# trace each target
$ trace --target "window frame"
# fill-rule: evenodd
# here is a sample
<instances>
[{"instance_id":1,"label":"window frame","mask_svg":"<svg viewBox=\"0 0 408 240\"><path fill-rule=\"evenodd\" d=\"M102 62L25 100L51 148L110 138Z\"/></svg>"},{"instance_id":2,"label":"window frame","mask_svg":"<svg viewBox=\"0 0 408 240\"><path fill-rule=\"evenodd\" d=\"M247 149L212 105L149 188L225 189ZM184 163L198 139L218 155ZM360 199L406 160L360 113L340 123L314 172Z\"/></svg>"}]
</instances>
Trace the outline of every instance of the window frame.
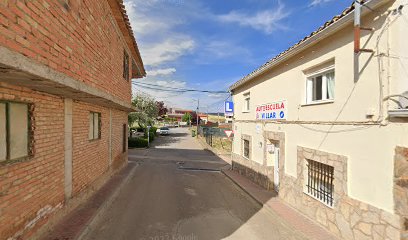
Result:
<instances>
[{"instance_id":1,"label":"window frame","mask_svg":"<svg viewBox=\"0 0 408 240\"><path fill-rule=\"evenodd\" d=\"M249 160L251 156L251 145L250 140L246 139L242 139L242 147L243 145L242 151L242 155L244 158ZM245 143L248 142L248 156L245 155Z\"/></svg>"},{"instance_id":2,"label":"window frame","mask_svg":"<svg viewBox=\"0 0 408 240\"><path fill-rule=\"evenodd\" d=\"M334 174L334 166L333 166L313 160L309 159L305 159L306 169L306 178L305 189L304 193L328 207L334 208L335 200L335 194L334 183L335 179ZM330 191L322 189L322 184L327 190L329 185Z\"/></svg>"},{"instance_id":3,"label":"window frame","mask_svg":"<svg viewBox=\"0 0 408 240\"><path fill-rule=\"evenodd\" d=\"M336 73L335 68L334 66L330 66L330 67L322 69L322 70L312 73L306 76L305 87L305 102L302 106L313 105L328 103L332 103L335 101L336 93L335 95L336 77ZM313 100L315 93L315 84L316 80L318 77L322 77L321 91L322 99L318 100ZM332 98L331 99L328 95L328 80L327 75L331 73L335 74L334 75L334 93ZM309 83L312 82L312 84ZM312 88L312 90L309 89Z\"/></svg>"},{"instance_id":4,"label":"window frame","mask_svg":"<svg viewBox=\"0 0 408 240\"><path fill-rule=\"evenodd\" d=\"M127 146L128 138L128 126L127 124L123 124L123 137L122 141L123 140L122 146L123 150L122 148L122 153L126 153L128 148Z\"/></svg>"},{"instance_id":5,"label":"window frame","mask_svg":"<svg viewBox=\"0 0 408 240\"><path fill-rule=\"evenodd\" d=\"M244 99L242 111L244 113L250 113L251 108L250 105L250 101L251 97L250 96L250 92L245 93L243 95Z\"/></svg>"},{"instance_id":6,"label":"window frame","mask_svg":"<svg viewBox=\"0 0 408 240\"><path fill-rule=\"evenodd\" d=\"M96 141L101 139L102 131L101 129L102 125L102 119L101 121L102 116L100 112L89 111L88 117L90 117L91 114L92 116L92 126L89 126L88 139L90 141ZM99 136L95 137L95 115L99 116L98 117L98 135ZM92 127L92 138L89 137L90 133ZM89 121L91 120L89 119L88 119Z\"/></svg>"},{"instance_id":7,"label":"window frame","mask_svg":"<svg viewBox=\"0 0 408 240\"><path fill-rule=\"evenodd\" d=\"M18 162L23 161L28 159L34 155L33 144L33 140L32 142L33 136L32 126L33 122L32 120L33 112L33 104L28 102L12 101L4 100L0 100L0 104L5 104L5 127L6 157L4 160L0 160L0 164L6 164L12 162ZM10 104L23 104L27 106L27 152L25 156L15 158L11 158L11 147L10 138L11 134L10 123Z\"/></svg>"},{"instance_id":8,"label":"window frame","mask_svg":"<svg viewBox=\"0 0 408 240\"><path fill-rule=\"evenodd\" d=\"M126 50L124 50L123 63L123 78L127 81L129 81L130 75L130 66L129 61L130 63L130 57Z\"/></svg>"}]
</instances>

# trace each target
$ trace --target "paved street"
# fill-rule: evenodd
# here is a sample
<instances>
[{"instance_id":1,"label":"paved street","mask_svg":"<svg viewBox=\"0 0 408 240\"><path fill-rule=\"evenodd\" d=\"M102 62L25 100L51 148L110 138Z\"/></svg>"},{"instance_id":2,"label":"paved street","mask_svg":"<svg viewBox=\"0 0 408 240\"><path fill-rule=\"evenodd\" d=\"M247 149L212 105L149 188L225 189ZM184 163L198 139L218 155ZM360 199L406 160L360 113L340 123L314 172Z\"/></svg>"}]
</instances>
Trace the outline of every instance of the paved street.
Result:
<instances>
[{"instance_id":1,"label":"paved street","mask_svg":"<svg viewBox=\"0 0 408 240\"><path fill-rule=\"evenodd\" d=\"M228 239L305 239L303 235L296 231L276 214L262 208L253 200L218 170L227 164L211 153L202 149L199 143L191 137L187 129L171 129L171 135L158 138L150 150L130 150L129 161L140 163L129 182L122 190L119 196L107 211L96 223L89 234L84 238L97 240L128 239L181 239L185 240Z\"/></svg>"}]
</instances>

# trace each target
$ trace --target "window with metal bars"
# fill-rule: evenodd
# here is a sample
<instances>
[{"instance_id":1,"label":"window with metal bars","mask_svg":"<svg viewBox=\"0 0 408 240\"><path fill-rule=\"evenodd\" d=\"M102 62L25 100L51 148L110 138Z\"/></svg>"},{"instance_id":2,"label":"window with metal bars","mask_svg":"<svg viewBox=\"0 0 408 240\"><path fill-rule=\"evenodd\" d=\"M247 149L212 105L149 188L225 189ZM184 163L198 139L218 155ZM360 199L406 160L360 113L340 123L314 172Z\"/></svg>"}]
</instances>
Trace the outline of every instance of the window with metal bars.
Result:
<instances>
[{"instance_id":1,"label":"window with metal bars","mask_svg":"<svg viewBox=\"0 0 408 240\"><path fill-rule=\"evenodd\" d=\"M250 144L249 140L243 140L243 154L245 158L249 159L250 157Z\"/></svg>"},{"instance_id":2,"label":"window with metal bars","mask_svg":"<svg viewBox=\"0 0 408 240\"><path fill-rule=\"evenodd\" d=\"M334 198L333 200L334 187L333 183L334 177L334 167L318 162L311 160L307 160L307 174L308 178L306 188L307 186L307 193L318 200L331 207L333 206Z\"/></svg>"}]
</instances>

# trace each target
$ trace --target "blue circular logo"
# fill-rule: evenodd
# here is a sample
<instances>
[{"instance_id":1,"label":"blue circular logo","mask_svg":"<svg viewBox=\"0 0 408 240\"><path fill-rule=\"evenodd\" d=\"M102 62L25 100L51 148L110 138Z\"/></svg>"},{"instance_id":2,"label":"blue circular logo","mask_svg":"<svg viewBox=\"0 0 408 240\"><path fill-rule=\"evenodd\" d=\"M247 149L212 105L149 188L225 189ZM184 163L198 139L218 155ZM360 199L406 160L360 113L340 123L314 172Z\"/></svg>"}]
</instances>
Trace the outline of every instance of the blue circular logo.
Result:
<instances>
[{"instance_id":1,"label":"blue circular logo","mask_svg":"<svg viewBox=\"0 0 408 240\"><path fill-rule=\"evenodd\" d=\"M284 118L285 116L285 114L282 110L280 113L280 118Z\"/></svg>"}]
</instances>

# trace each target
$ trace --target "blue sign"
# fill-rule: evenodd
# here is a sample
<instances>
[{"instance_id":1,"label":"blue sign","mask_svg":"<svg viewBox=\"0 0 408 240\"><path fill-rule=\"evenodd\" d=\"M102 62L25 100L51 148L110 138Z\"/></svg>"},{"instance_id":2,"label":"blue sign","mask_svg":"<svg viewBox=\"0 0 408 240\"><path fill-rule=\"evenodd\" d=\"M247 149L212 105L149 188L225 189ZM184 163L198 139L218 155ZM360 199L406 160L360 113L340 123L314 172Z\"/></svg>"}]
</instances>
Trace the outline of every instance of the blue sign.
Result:
<instances>
[{"instance_id":1,"label":"blue sign","mask_svg":"<svg viewBox=\"0 0 408 240\"><path fill-rule=\"evenodd\" d=\"M285 114L284 111L281 111L280 114L280 118L283 119L285 118Z\"/></svg>"},{"instance_id":2,"label":"blue sign","mask_svg":"<svg viewBox=\"0 0 408 240\"><path fill-rule=\"evenodd\" d=\"M226 116L232 116L234 112L234 103L229 101L227 102L225 102L224 107L225 107L224 111Z\"/></svg>"}]
</instances>

